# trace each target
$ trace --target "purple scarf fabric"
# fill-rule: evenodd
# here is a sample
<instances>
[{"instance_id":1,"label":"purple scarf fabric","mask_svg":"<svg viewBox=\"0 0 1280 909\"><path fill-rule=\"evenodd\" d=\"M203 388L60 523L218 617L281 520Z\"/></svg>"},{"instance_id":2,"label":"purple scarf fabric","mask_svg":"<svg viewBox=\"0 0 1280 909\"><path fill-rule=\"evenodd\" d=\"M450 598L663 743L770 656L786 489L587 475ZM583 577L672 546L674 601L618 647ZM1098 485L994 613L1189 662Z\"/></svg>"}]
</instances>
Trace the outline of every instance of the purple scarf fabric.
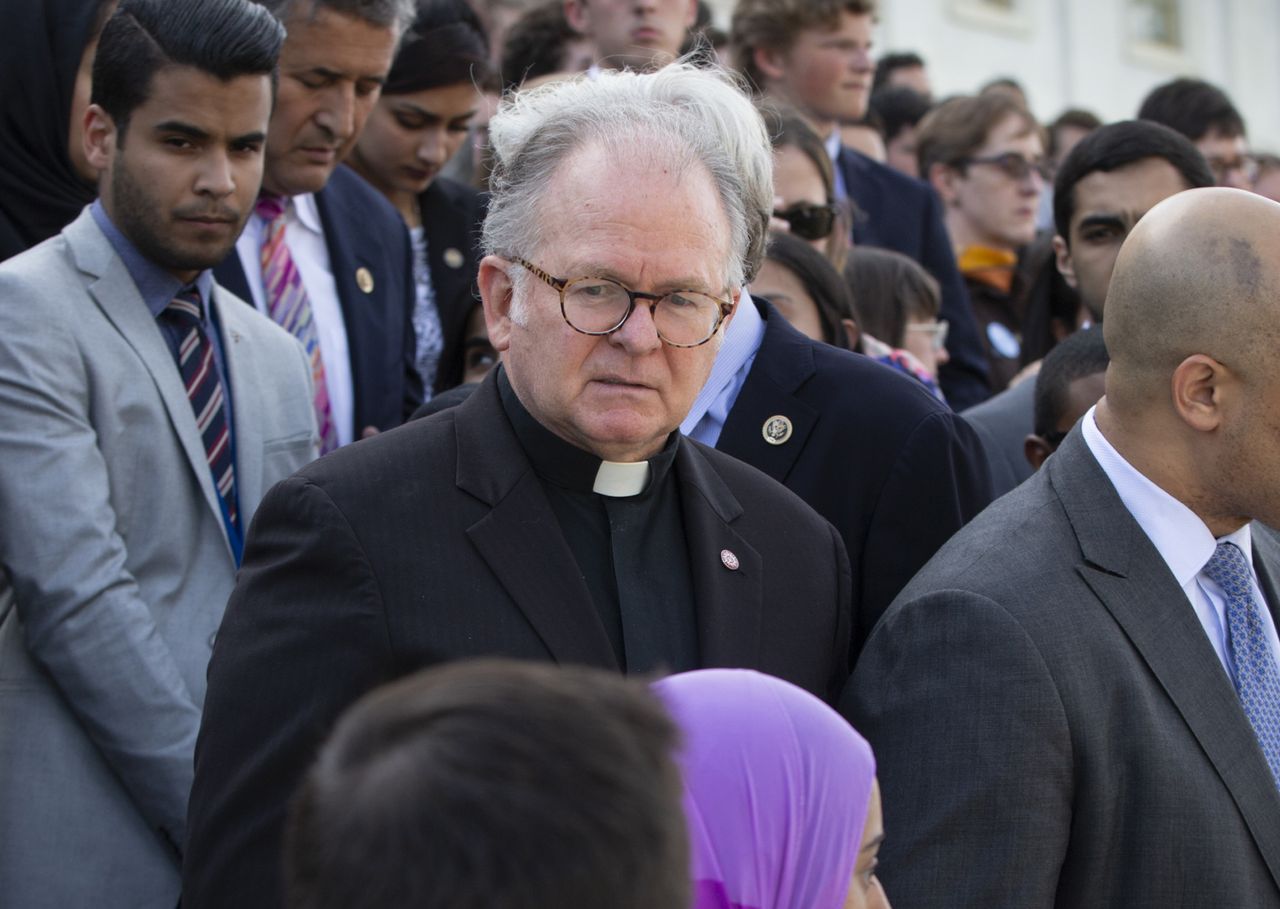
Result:
<instances>
[{"instance_id":1,"label":"purple scarf fabric","mask_svg":"<svg viewBox=\"0 0 1280 909\"><path fill-rule=\"evenodd\" d=\"M840 909L847 893L860 845L875 774L874 758L866 741L823 701L788 683L753 671L711 669L678 674L656 682L654 688L680 725L685 741L679 758L686 786L684 804L689 826L697 909Z\"/></svg>"}]
</instances>

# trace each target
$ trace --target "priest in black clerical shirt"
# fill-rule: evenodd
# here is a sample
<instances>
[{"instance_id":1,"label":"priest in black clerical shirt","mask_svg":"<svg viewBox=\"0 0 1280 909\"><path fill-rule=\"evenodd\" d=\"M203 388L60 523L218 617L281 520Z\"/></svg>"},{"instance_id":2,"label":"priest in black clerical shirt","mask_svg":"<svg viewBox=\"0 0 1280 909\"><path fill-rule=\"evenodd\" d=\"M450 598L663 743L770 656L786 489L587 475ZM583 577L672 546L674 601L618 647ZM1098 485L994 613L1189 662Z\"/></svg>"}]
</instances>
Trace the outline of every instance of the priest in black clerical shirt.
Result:
<instances>
[{"instance_id":1,"label":"priest in black clerical shirt","mask_svg":"<svg viewBox=\"0 0 1280 909\"><path fill-rule=\"evenodd\" d=\"M784 678L830 700L849 674L850 566L836 530L784 487L743 463L680 435L677 429L707 377L743 286L759 265L772 197L770 143L750 100L723 75L677 66L650 74L604 73L594 82L566 83L506 103L490 124L497 161L479 278L490 338L503 362L464 404L326 455L267 494L247 538L243 566L213 652L185 846L183 903L187 907L280 905L279 855L286 804L328 728L344 708L378 683L445 660L496 655L648 673L708 666L749 667Z\"/></svg>"}]
</instances>

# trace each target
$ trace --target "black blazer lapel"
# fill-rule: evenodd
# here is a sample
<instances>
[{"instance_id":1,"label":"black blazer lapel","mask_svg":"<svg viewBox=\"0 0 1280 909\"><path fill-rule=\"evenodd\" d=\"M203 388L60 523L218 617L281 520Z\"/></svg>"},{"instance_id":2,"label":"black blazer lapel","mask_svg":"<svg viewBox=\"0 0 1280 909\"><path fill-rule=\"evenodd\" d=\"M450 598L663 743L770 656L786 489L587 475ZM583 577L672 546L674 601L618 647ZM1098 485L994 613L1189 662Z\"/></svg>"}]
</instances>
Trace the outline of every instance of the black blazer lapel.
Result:
<instances>
[{"instance_id":1,"label":"black blazer lapel","mask_svg":"<svg viewBox=\"0 0 1280 909\"><path fill-rule=\"evenodd\" d=\"M214 276L218 285L234 294L244 301L252 305L254 299L237 250L233 248L227 257L214 268Z\"/></svg>"},{"instance_id":2,"label":"black blazer lapel","mask_svg":"<svg viewBox=\"0 0 1280 909\"><path fill-rule=\"evenodd\" d=\"M1226 786L1257 843L1274 879L1280 885L1280 794L1233 688L1185 595L1148 538L1124 506L1107 477L1089 451L1077 425L1047 466L1086 559L1077 571L1115 619L1174 704Z\"/></svg>"},{"instance_id":3,"label":"black blazer lapel","mask_svg":"<svg viewBox=\"0 0 1280 909\"><path fill-rule=\"evenodd\" d=\"M700 660L702 667L735 667L759 665L761 640L763 560L757 551L732 528L731 524L744 509L693 442L682 438L676 464L697 614Z\"/></svg>"},{"instance_id":4,"label":"black blazer lapel","mask_svg":"<svg viewBox=\"0 0 1280 909\"><path fill-rule=\"evenodd\" d=\"M771 305L762 300L754 300L765 321L765 334L750 371L727 417L716 447L764 472L777 481L784 484L819 418L818 410L796 397L795 393L814 373L812 341L791 327ZM766 440L764 433L765 424L777 416L789 421L791 434L782 444L773 444Z\"/></svg>"},{"instance_id":5,"label":"black blazer lapel","mask_svg":"<svg viewBox=\"0 0 1280 909\"><path fill-rule=\"evenodd\" d=\"M491 505L493 510L466 530L469 540L557 661L616 669L620 668L584 580L540 484L503 413L497 391L495 371L457 411L456 421L458 453L457 487Z\"/></svg>"}]
</instances>

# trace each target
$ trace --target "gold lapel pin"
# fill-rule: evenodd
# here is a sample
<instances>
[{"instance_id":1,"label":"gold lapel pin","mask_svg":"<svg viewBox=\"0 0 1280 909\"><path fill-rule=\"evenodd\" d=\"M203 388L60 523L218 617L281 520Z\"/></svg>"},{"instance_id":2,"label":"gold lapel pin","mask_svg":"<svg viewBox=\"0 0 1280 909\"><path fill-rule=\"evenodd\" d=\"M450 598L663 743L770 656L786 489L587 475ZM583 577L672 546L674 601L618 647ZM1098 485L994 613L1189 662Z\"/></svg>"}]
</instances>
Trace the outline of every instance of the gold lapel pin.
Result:
<instances>
[{"instance_id":1,"label":"gold lapel pin","mask_svg":"<svg viewBox=\"0 0 1280 909\"><path fill-rule=\"evenodd\" d=\"M772 445L782 445L791 438L793 431L793 425L788 417L781 415L774 415L766 420L762 428L762 434L765 441Z\"/></svg>"},{"instance_id":2,"label":"gold lapel pin","mask_svg":"<svg viewBox=\"0 0 1280 909\"><path fill-rule=\"evenodd\" d=\"M443 255L443 261L449 268L457 269L462 267L465 260L463 254L456 248L451 247L444 250Z\"/></svg>"},{"instance_id":3,"label":"gold lapel pin","mask_svg":"<svg viewBox=\"0 0 1280 909\"><path fill-rule=\"evenodd\" d=\"M731 550L723 549L720 554L722 564L728 569L732 571L738 570L740 566L740 562L737 556Z\"/></svg>"},{"instance_id":4,"label":"gold lapel pin","mask_svg":"<svg viewBox=\"0 0 1280 909\"><path fill-rule=\"evenodd\" d=\"M356 270L356 283L360 290L366 294L372 293L374 286L374 279L369 269L362 266Z\"/></svg>"}]
</instances>

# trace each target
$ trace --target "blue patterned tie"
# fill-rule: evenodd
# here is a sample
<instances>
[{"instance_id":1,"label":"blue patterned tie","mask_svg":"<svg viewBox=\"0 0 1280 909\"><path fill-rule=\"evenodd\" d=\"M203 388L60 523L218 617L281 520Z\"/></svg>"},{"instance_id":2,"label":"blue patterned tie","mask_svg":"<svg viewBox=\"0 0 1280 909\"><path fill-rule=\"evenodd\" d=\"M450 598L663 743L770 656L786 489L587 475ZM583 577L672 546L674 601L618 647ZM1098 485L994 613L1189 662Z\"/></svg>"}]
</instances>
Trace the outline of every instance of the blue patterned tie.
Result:
<instances>
[{"instance_id":1,"label":"blue patterned tie","mask_svg":"<svg viewBox=\"0 0 1280 909\"><path fill-rule=\"evenodd\" d=\"M201 299L198 290L190 289L178 295L166 308L162 315L179 330L178 365L203 443L215 486L226 507L231 524L238 526L234 463L231 452L230 428L226 416L225 398L211 343L203 328Z\"/></svg>"},{"instance_id":2,"label":"blue patterned tie","mask_svg":"<svg viewBox=\"0 0 1280 909\"><path fill-rule=\"evenodd\" d=\"M1234 657L1236 675L1235 684L1245 713L1253 728L1276 783L1280 787L1280 675L1260 611L1261 607L1252 593L1252 570L1242 551L1234 543L1220 543L1202 571L1226 593L1226 610L1231 650Z\"/></svg>"}]
</instances>

